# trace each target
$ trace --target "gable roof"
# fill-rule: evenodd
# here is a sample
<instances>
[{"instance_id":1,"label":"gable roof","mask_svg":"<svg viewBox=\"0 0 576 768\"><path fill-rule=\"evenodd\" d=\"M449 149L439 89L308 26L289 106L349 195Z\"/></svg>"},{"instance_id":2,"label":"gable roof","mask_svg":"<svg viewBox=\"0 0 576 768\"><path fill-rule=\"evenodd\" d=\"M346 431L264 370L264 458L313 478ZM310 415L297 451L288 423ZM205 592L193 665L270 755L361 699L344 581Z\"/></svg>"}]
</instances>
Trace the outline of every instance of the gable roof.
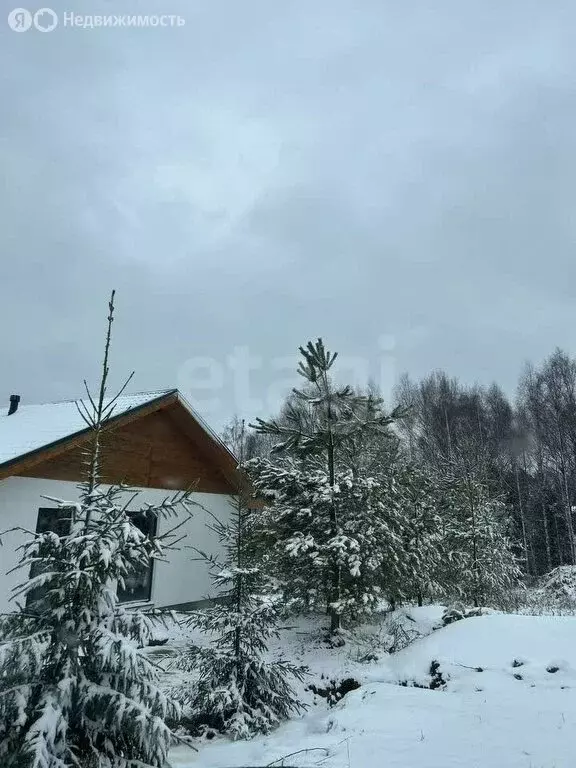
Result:
<instances>
[{"instance_id":1,"label":"gable roof","mask_svg":"<svg viewBox=\"0 0 576 768\"><path fill-rule=\"evenodd\" d=\"M48 455L62 452L82 441L91 432L80 414L75 400L34 405L21 405L15 413L8 415L8 408L0 408L0 480L38 463ZM212 461L219 466L225 476L232 482L238 482L237 459L214 432L210 428L177 389L121 395L115 402L111 418L106 422L105 430L139 418L174 403L181 405L184 413L193 429L202 439ZM84 399L84 403L90 410L90 403Z\"/></svg>"}]
</instances>

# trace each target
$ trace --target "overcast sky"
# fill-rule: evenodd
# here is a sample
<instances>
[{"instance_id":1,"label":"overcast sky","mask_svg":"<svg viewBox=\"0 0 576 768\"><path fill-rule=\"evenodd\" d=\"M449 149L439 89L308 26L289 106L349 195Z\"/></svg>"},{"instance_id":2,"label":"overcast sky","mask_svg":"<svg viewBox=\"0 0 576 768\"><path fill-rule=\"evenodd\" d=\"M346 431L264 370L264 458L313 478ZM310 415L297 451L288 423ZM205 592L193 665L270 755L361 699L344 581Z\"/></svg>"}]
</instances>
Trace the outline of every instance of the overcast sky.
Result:
<instances>
[{"instance_id":1,"label":"overcast sky","mask_svg":"<svg viewBox=\"0 0 576 768\"><path fill-rule=\"evenodd\" d=\"M497 380L511 393L525 359L540 360L559 345L576 355L576 5L570 0L551 4L527 0L464 2L249 0L73 2L50 4L60 16L73 5L77 14L175 13L186 19L179 29L57 28L51 33L12 33L3 17L0 38L1 117L0 300L2 357L0 400L19 392L27 403L72 398L80 394L84 376L96 384L109 291L118 289L113 358L113 382L135 369L134 390L179 386L217 428L235 412L248 418L270 412L292 379L289 370L299 344L321 335L339 353L355 378L372 377L386 389L403 370L419 377L439 366L469 382Z\"/></svg>"}]
</instances>

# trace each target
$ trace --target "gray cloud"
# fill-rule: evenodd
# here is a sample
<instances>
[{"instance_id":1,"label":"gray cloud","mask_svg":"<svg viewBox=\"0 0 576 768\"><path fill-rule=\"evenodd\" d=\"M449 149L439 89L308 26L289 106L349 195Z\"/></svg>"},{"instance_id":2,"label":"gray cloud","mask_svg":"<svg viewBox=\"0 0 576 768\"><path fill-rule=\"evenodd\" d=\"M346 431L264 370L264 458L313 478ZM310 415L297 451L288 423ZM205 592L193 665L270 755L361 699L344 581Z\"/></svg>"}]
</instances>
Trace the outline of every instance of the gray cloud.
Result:
<instances>
[{"instance_id":1,"label":"gray cloud","mask_svg":"<svg viewBox=\"0 0 576 768\"><path fill-rule=\"evenodd\" d=\"M19 390L28 402L77 396L83 377L97 377L106 297L112 286L119 290L114 356L115 376L136 368L135 386L142 389L190 383L190 359L210 356L224 383L208 416L216 425L247 404L234 389L227 358L243 345L261 362L251 373L252 406L270 410L291 378L282 360L307 339L322 334L333 349L365 359L369 375L389 381L391 371L420 375L441 366L469 381L499 379L510 392L525 358L539 359L559 344L576 354L575 239L576 116L574 31L576 10L567 0L551 9L539 2L479 3L297 2L280 5L256 0L239 3L76 2L74 13L179 13L187 19L180 29L57 29L50 34L0 32L1 96L5 108L0 125L2 273L0 279L3 367L0 400ZM382 350L382 337L394 336L394 350ZM201 401L207 393L192 389L190 396ZM72 10L58 1L55 11Z\"/></svg>"}]
</instances>

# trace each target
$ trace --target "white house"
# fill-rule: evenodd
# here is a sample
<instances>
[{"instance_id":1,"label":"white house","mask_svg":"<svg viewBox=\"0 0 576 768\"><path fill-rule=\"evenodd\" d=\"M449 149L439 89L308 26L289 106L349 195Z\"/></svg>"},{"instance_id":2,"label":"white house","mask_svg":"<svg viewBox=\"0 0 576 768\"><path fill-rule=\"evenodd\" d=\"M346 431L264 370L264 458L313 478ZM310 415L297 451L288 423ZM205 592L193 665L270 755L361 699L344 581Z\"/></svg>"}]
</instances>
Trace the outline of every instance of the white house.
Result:
<instances>
[{"instance_id":1,"label":"white house","mask_svg":"<svg viewBox=\"0 0 576 768\"><path fill-rule=\"evenodd\" d=\"M201 419L177 390L120 396L103 434L102 481L109 484L124 483L140 492L132 507L140 508L144 502L159 502L175 491L195 488L191 498L199 502L204 509L196 508L178 533L187 534L179 549L167 553L168 562L155 562L152 568L137 574L120 597L125 602L139 602L160 607L179 607L202 601L210 595L210 581L205 563L195 561L190 546L215 552L219 544L205 523L208 511L223 520L230 512L230 504L240 481L235 457ZM74 401L34 405L19 405L19 396L11 396L9 409L0 409L0 533L16 526L33 531L47 530L57 525L58 504L43 497L77 501L79 493L78 485L83 479L83 452L90 435ZM10 596L12 589L27 576L20 571L9 573L18 561L18 548L24 533L1 534L0 559L0 614L11 609ZM177 522L173 519L158 522L160 533ZM143 526L150 522L142 519Z\"/></svg>"}]
</instances>

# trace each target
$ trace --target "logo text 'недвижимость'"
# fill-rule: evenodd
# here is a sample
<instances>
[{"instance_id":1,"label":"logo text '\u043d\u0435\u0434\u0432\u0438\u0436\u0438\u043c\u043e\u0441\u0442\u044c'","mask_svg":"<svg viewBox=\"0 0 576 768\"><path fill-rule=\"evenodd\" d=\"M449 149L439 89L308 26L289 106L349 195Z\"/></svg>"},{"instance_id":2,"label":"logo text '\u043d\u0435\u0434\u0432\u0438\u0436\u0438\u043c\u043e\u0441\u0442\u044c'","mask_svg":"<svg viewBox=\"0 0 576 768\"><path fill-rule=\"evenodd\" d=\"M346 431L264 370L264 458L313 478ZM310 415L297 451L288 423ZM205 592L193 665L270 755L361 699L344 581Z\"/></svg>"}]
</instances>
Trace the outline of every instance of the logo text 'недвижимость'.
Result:
<instances>
[{"instance_id":1,"label":"logo text '\u043d\u0435\u0434\u0432\u0438\u0436\u0438\u043c\u043e\u0441\u0442\u044c'","mask_svg":"<svg viewBox=\"0 0 576 768\"><path fill-rule=\"evenodd\" d=\"M146 28L167 27L181 27L185 25L185 19L178 15L174 14L140 15L131 14L119 15L115 14L101 15L82 15L69 11L62 13L61 26L84 29L93 29L117 27L142 27ZM8 25L14 32L25 32L32 29L42 32L51 32L59 25L60 19L54 10L50 8L41 8L34 13L24 8L15 8L8 15Z\"/></svg>"}]
</instances>

